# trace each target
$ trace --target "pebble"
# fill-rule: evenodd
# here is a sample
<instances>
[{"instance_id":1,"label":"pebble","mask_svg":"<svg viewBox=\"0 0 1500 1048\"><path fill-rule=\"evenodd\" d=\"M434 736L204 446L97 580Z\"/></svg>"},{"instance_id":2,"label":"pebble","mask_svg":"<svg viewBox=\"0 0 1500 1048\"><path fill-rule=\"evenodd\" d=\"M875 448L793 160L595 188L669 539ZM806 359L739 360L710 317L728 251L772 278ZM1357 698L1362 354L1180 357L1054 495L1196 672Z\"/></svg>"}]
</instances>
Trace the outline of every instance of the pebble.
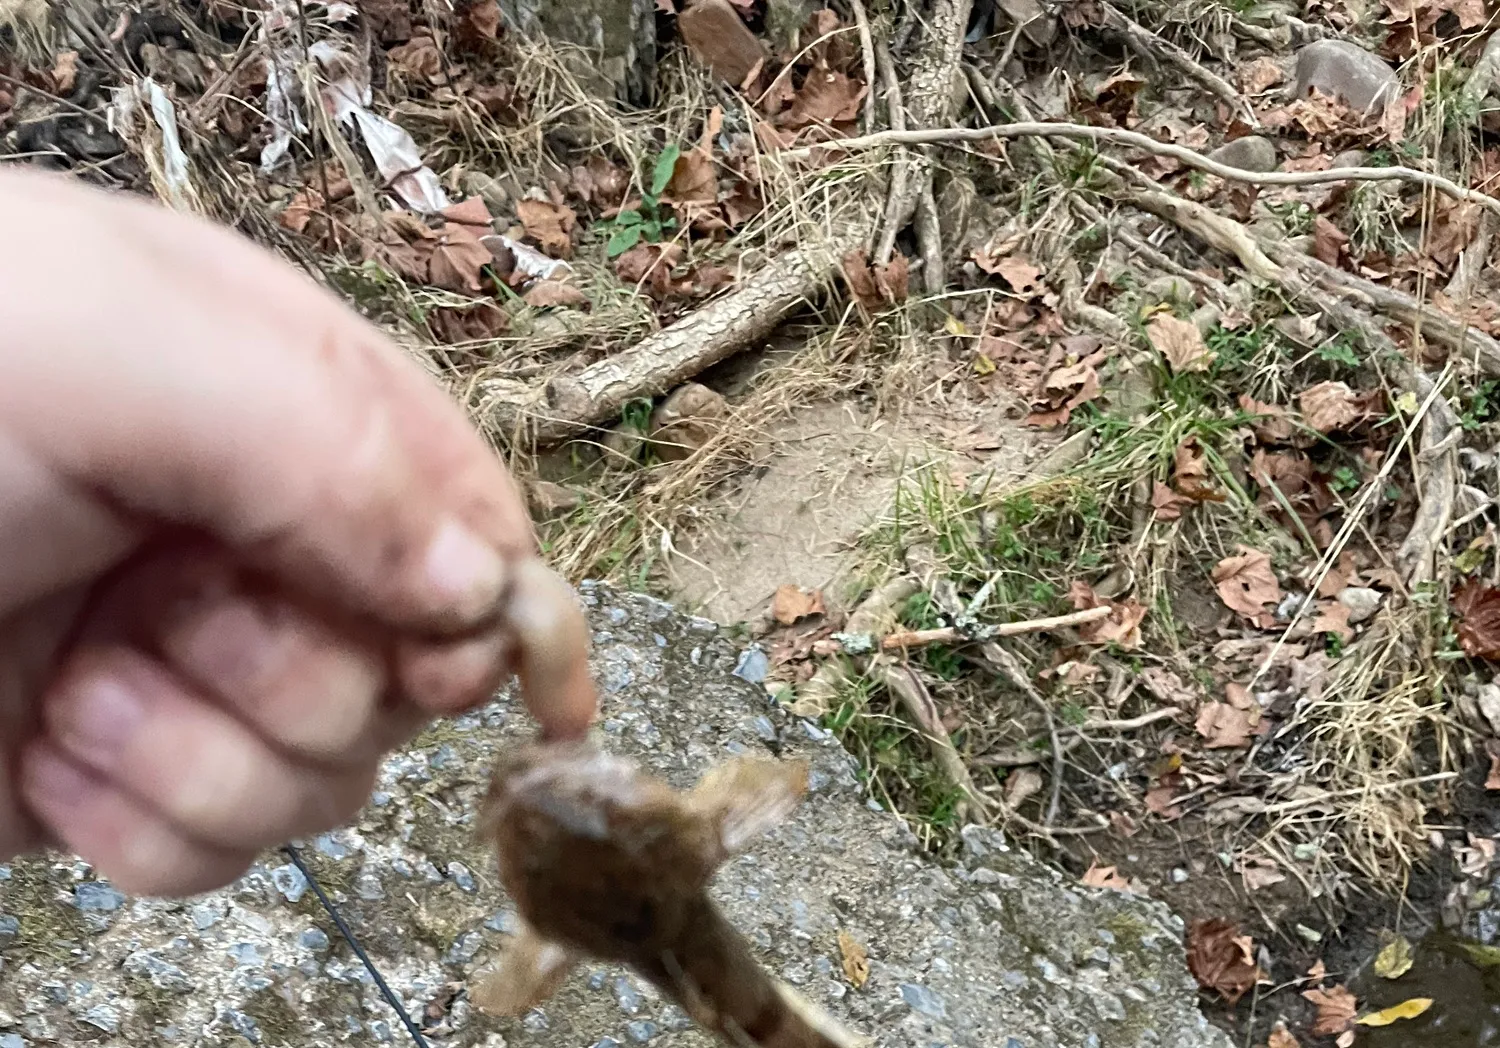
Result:
<instances>
[{"instance_id":1,"label":"pebble","mask_svg":"<svg viewBox=\"0 0 1500 1048\"><path fill-rule=\"evenodd\" d=\"M298 938L299 944L304 948L319 954L326 952L330 946L329 936L320 928L313 927L302 931Z\"/></svg>"},{"instance_id":2,"label":"pebble","mask_svg":"<svg viewBox=\"0 0 1500 1048\"><path fill-rule=\"evenodd\" d=\"M0 1048L27 1048L27 1043L20 1035L12 1033L0 1034Z\"/></svg>"},{"instance_id":3,"label":"pebble","mask_svg":"<svg viewBox=\"0 0 1500 1048\"><path fill-rule=\"evenodd\" d=\"M315 838L314 847L321 854L330 859L339 860L346 858L351 854L351 850L332 833L325 833ZM378 804L385 803L376 799L376 794L380 794L384 791L377 791L372 796L371 801ZM389 800L390 794L384 794L387 802Z\"/></svg>"},{"instance_id":4,"label":"pebble","mask_svg":"<svg viewBox=\"0 0 1500 1048\"><path fill-rule=\"evenodd\" d=\"M909 983L901 983L899 988L902 998L909 1007L916 1011L938 1020L947 1020L946 1004L940 996L928 988L919 984Z\"/></svg>"},{"instance_id":5,"label":"pebble","mask_svg":"<svg viewBox=\"0 0 1500 1048\"><path fill-rule=\"evenodd\" d=\"M630 1040L638 1044L646 1044L660 1032L656 1023L648 1020L634 1020L626 1024L626 1033Z\"/></svg>"},{"instance_id":6,"label":"pebble","mask_svg":"<svg viewBox=\"0 0 1500 1048\"><path fill-rule=\"evenodd\" d=\"M448 875L461 890L470 893L474 892L477 886L472 873L464 863L455 860L449 863L447 869Z\"/></svg>"},{"instance_id":7,"label":"pebble","mask_svg":"<svg viewBox=\"0 0 1500 1048\"><path fill-rule=\"evenodd\" d=\"M1181 884L1187 882L1190 877L1189 873L1185 868L1178 867L1171 870L1169 876L1172 883L1177 884Z\"/></svg>"},{"instance_id":8,"label":"pebble","mask_svg":"<svg viewBox=\"0 0 1500 1048\"><path fill-rule=\"evenodd\" d=\"M212 904L204 903L193 907L192 914L192 920L195 928L200 931L206 930L222 920L223 912L221 908Z\"/></svg>"},{"instance_id":9,"label":"pebble","mask_svg":"<svg viewBox=\"0 0 1500 1048\"><path fill-rule=\"evenodd\" d=\"M256 944L248 942L241 942L231 945L228 949L228 953L240 966L259 967L264 963Z\"/></svg>"},{"instance_id":10,"label":"pebble","mask_svg":"<svg viewBox=\"0 0 1500 1048\"><path fill-rule=\"evenodd\" d=\"M371 901L383 899L385 894L379 879L372 873L363 873L357 878L355 886L357 895L362 899Z\"/></svg>"},{"instance_id":11,"label":"pebble","mask_svg":"<svg viewBox=\"0 0 1500 1048\"><path fill-rule=\"evenodd\" d=\"M509 911L502 910L495 913L485 920L484 925L487 930L508 934L514 934L517 929L518 922L515 914Z\"/></svg>"},{"instance_id":12,"label":"pebble","mask_svg":"<svg viewBox=\"0 0 1500 1048\"><path fill-rule=\"evenodd\" d=\"M615 978L613 988L617 1004L622 1011L629 1015L634 1015L638 1014L644 1003L641 995L628 978L621 976Z\"/></svg>"},{"instance_id":13,"label":"pebble","mask_svg":"<svg viewBox=\"0 0 1500 1048\"><path fill-rule=\"evenodd\" d=\"M295 903L301 899L308 889L308 880L299 868L290 863L278 867L271 871L271 879L276 888L288 902Z\"/></svg>"},{"instance_id":14,"label":"pebble","mask_svg":"<svg viewBox=\"0 0 1500 1048\"><path fill-rule=\"evenodd\" d=\"M753 646L745 650L740 656L733 671L734 675L751 683L759 684L765 680L769 671L769 662L767 654L758 646Z\"/></svg>"},{"instance_id":15,"label":"pebble","mask_svg":"<svg viewBox=\"0 0 1500 1048\"><path fill-rule=\"evenodd\" d=\"M74 890L75 904L81 911L112 912L117 910L125 903L125 896L105 881L87 881L77 884Z\"/></svg>"},{"instance_id":16,"label":"pebble","mask_svg":"<svg viewBox=\"0 0 1500 1048\"><path fill-rule=\"evenodd\" d=\"M118 1009L110 1005L101 1004L93 1007L84 1012L80 1017L81 1021L100 1030L112 1036L118 1032L120 1023L120 1015Z\"/></svg>"},{"instance_id":17,"label":"pebble","mask_svg":"<svg viewBox=\"0 0 1500 1048\"><path fill-rule=\"evenodd\" d=\"M20 922L18 918L10 915L0 914L0 946L4 946L14 941L20 933Z\"/></svg>"},{"instance_id":18,"label":"pebble","mask_svg":"<svg viewBox=\"0 0 1500 1048\"><path fill-rule=\"evenodd\" d=\"M1255 135L1246 135L1223 144L1208 154L1208 158L1233 167L1256 172L1268 172L1276 170L1279 162L1275 146L1269 139Z\"/></svg>"},{"instance_id":19,"label":"pebble","mask_svg":"<svg viewBox=\"0 0 1500 1048\"><path fill-rule=\"evenodd\" d=\"M550 1028L550 1021L544 1010L537 1008L527 1013L522 1022L525 1029L534 1033L540 1032Z\"/></svg>"},{"instance_id":20,"label":"pebble","mask_svg":"<svg viewBox=\"0 0 1500 1048\"><path fill-rule=\"evenodd\" d=\"M592 1048L622 1048L621 1043L612 1037L605 1036L595 1042Z\"/></svg>"},{"instance_id":21,"label":"pebble","mask_svg":"<svg viewBox=\"0 0 1500 1048\"><path fill-rule=\"evenodd\" d=\"M124 969L131 974L148 979L157 988L178 993L188 993L194 989L194 983L182 969L147 951L138 950L127 957L124 963Z\"/></svg>"},{"instance_id":22,"label":"pebble","mask_svg":"<svg viewBox=\"0 0 1500 1048\"><path fill-rule=\"evenodd\" d=\"M1376 613L1383 599L1380 591L1371 588L1350 586L1340 590L1336 599L1349 610L1348 622L1352 625L1366 621Z\"/></svg>"}]
</instances>

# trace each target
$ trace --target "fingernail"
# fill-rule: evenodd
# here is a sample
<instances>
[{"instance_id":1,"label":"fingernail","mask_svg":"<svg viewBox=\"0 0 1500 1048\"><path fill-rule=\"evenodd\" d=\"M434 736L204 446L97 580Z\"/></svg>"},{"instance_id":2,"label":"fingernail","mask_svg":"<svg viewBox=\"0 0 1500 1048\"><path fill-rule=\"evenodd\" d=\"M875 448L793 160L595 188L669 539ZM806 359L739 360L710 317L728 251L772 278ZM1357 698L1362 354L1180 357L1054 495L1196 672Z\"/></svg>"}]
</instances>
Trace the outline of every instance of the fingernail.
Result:
<instances>
[{"instance_id":1,"label":"fingernail","mask_svg":"<svg viewBox=\"0 0 1500 1048\"><path fill-rule=\"evenodd\" d=\"M426 581L442 603L455 609L466 622L481 618L493 609L504 587L506 566L498 551L464 525L451 518L442 523L428 548L425 565Z\"/></svg>"},{"instance_id":2,"label":"fingernail","mask_svg":"<svg viewBox=\"0 0 1500 1048\"><path fill-rule=\"evenodd\" d=\"M115 767L129 740L136 734L145 715L145 706L137 692L114 676L88 675L74 683L71 693L61 699L55 728L59 739L70 753L100 772L109 772Z\"/></svg>"},{"instance_id":3,"label":"fingernail","mask_svg":"<svg viewBox=\"0 0 1500 1048\"><path fill-rule=\"evenodd\" d=\"M30 751L23 765L23 788L30 802L45 819L54 813L78 808L90 793L97 789L96 779L70 761L48 748L37 748Z\"/></svg>"}]
</instances>

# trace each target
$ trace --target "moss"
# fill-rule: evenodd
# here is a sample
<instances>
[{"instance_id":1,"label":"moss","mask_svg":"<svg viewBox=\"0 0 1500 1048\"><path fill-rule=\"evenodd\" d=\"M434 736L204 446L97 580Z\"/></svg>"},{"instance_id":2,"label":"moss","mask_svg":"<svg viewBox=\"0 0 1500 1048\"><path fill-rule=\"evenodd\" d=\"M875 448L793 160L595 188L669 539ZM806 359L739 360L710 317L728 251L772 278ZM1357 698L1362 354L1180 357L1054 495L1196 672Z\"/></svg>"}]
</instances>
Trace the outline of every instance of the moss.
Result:
<instances>
[{"instance_id":1,"label":"moss","mask_svg":"<svg viewBox=\"0 0 1500 1048\"><path fill-rule=\"evenodd\" d=\"M305 1043L305 1021L281 993L272 988L258 992L246 1001L241 1010L255 1020L261 1032L263 1046L292 1046Z\"/></svg>"},{"instance_id":2,"label":"moss","mask_svg":"<svg viewBox=\"0 0 1500 1048\"><path fill-rule=\"evenodd\" d=\"M11 879L0 883L0 907L18 919L20 925L17 937L3 952L24 961L50 960L56 962L67 961L74 945L84 942L89 933L87 922L74 905L64 899L68 886L44 858L22 858L11 863Z\"/></svg>"}]
</instances>

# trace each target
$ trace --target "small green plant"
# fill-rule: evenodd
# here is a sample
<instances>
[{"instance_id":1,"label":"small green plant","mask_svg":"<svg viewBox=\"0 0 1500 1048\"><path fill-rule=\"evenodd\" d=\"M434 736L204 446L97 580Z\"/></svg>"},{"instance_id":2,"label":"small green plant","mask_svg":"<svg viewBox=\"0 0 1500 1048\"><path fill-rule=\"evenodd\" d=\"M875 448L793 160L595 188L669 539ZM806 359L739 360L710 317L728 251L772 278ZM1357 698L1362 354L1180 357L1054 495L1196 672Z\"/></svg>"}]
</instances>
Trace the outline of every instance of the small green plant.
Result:
<instances>
[{"instance_id":1,"label":"small green plant","mask_svg":"<svg viewBox=\"0 0 1500 1048\"><path fill-rule=\"evenodd\" d=\"M609 258L615 258L642 242L655 243L662 241L664 234L676 226L675 220L660 206L660 196L670 182L681 147L670 143L659 156L654 166L649 189L643 191L640 207L622 211L614 218L597 224L610 233L605 252Z\"/></svg>"},{"instance_id":2,"label":"small green plant","mask_svg":"<svg viewBox=\"0 0 1500 1048\"><path fill-rule=\"evenodd\" d=\"M1312 208L1300 201L1287 201L1287 202L1267 204L1268 208L1280 221L1288 236L1298 236L1310 233L1314 227L1316 215Z\"/></svg>"},{"instance_id":3,"label":"small green plant","mask_svg":"<svg viewBox=\"0 0 1500 1048\"><path fill-rule=\"evenodd\" d=\"M1340 466L1333 471L1329 484L1335 492L1346 493L1357 490L1361 484L1361 480L1357 471L1347 466Z\"/></svg>"},{"instance_id":4,"label":"small green plant","mask_svg":"<svg viewBox=\"0 0 1500 1048\"><path fill-rule=\"evenodd\" d=\"M1348 334L1343 333L1318 346L1316 351L1319 358L1326 362L1354 369L1360 367L1360 359L1354 350Z\"/></svg>"},{"instance_id":5,"label":"small green plant","mask_svg":"<svg viewBox=\"0 0 1500 1048\"><path fill-rule=\"evenodd\" d=\"M1206 346L1215 353L1215 358L1210 367L1210 377L1217 378L1222 375L1241 371L1258 363L1267 351L1275 346L1274 333L1269 324L1230 330L1216 325L1205 338Z\"/></svg>"},{"instance_id":6,"label":"small green plant","mask_svg":"<svg viewBox=\"0 0 1500 1048\"><path fill-rule=\"evenodd\" d=\"M1495 417L1496 410L1500 405L1500 381L1489 379L1481 381L1464 404L1460 417L1461 424L1464 429L1472 431L1478 428Z\"/></svg>"}]
</instances>

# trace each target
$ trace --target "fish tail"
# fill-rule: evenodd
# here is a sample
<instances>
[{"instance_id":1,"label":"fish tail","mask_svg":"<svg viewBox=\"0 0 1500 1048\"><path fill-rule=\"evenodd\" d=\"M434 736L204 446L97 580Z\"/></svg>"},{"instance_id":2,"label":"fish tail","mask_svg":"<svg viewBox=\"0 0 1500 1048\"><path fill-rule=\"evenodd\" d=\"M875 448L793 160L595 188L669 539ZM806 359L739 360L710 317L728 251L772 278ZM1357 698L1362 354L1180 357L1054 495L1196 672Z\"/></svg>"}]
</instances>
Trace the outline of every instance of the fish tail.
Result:
<instances>
[{"instance_id":1,"label":"fish tail","mask_svg":"<svg viewBox=\"0 0 1500 1048\"><path fill-rule=\"evenodd\" d=\"M736 1048L862 1048L868 1040L856 1037L764 969L749 948L749 944L707 898L682 925L682 933L661 954L649 976L699 1023Z\"/></svg>"}]
</instances>

